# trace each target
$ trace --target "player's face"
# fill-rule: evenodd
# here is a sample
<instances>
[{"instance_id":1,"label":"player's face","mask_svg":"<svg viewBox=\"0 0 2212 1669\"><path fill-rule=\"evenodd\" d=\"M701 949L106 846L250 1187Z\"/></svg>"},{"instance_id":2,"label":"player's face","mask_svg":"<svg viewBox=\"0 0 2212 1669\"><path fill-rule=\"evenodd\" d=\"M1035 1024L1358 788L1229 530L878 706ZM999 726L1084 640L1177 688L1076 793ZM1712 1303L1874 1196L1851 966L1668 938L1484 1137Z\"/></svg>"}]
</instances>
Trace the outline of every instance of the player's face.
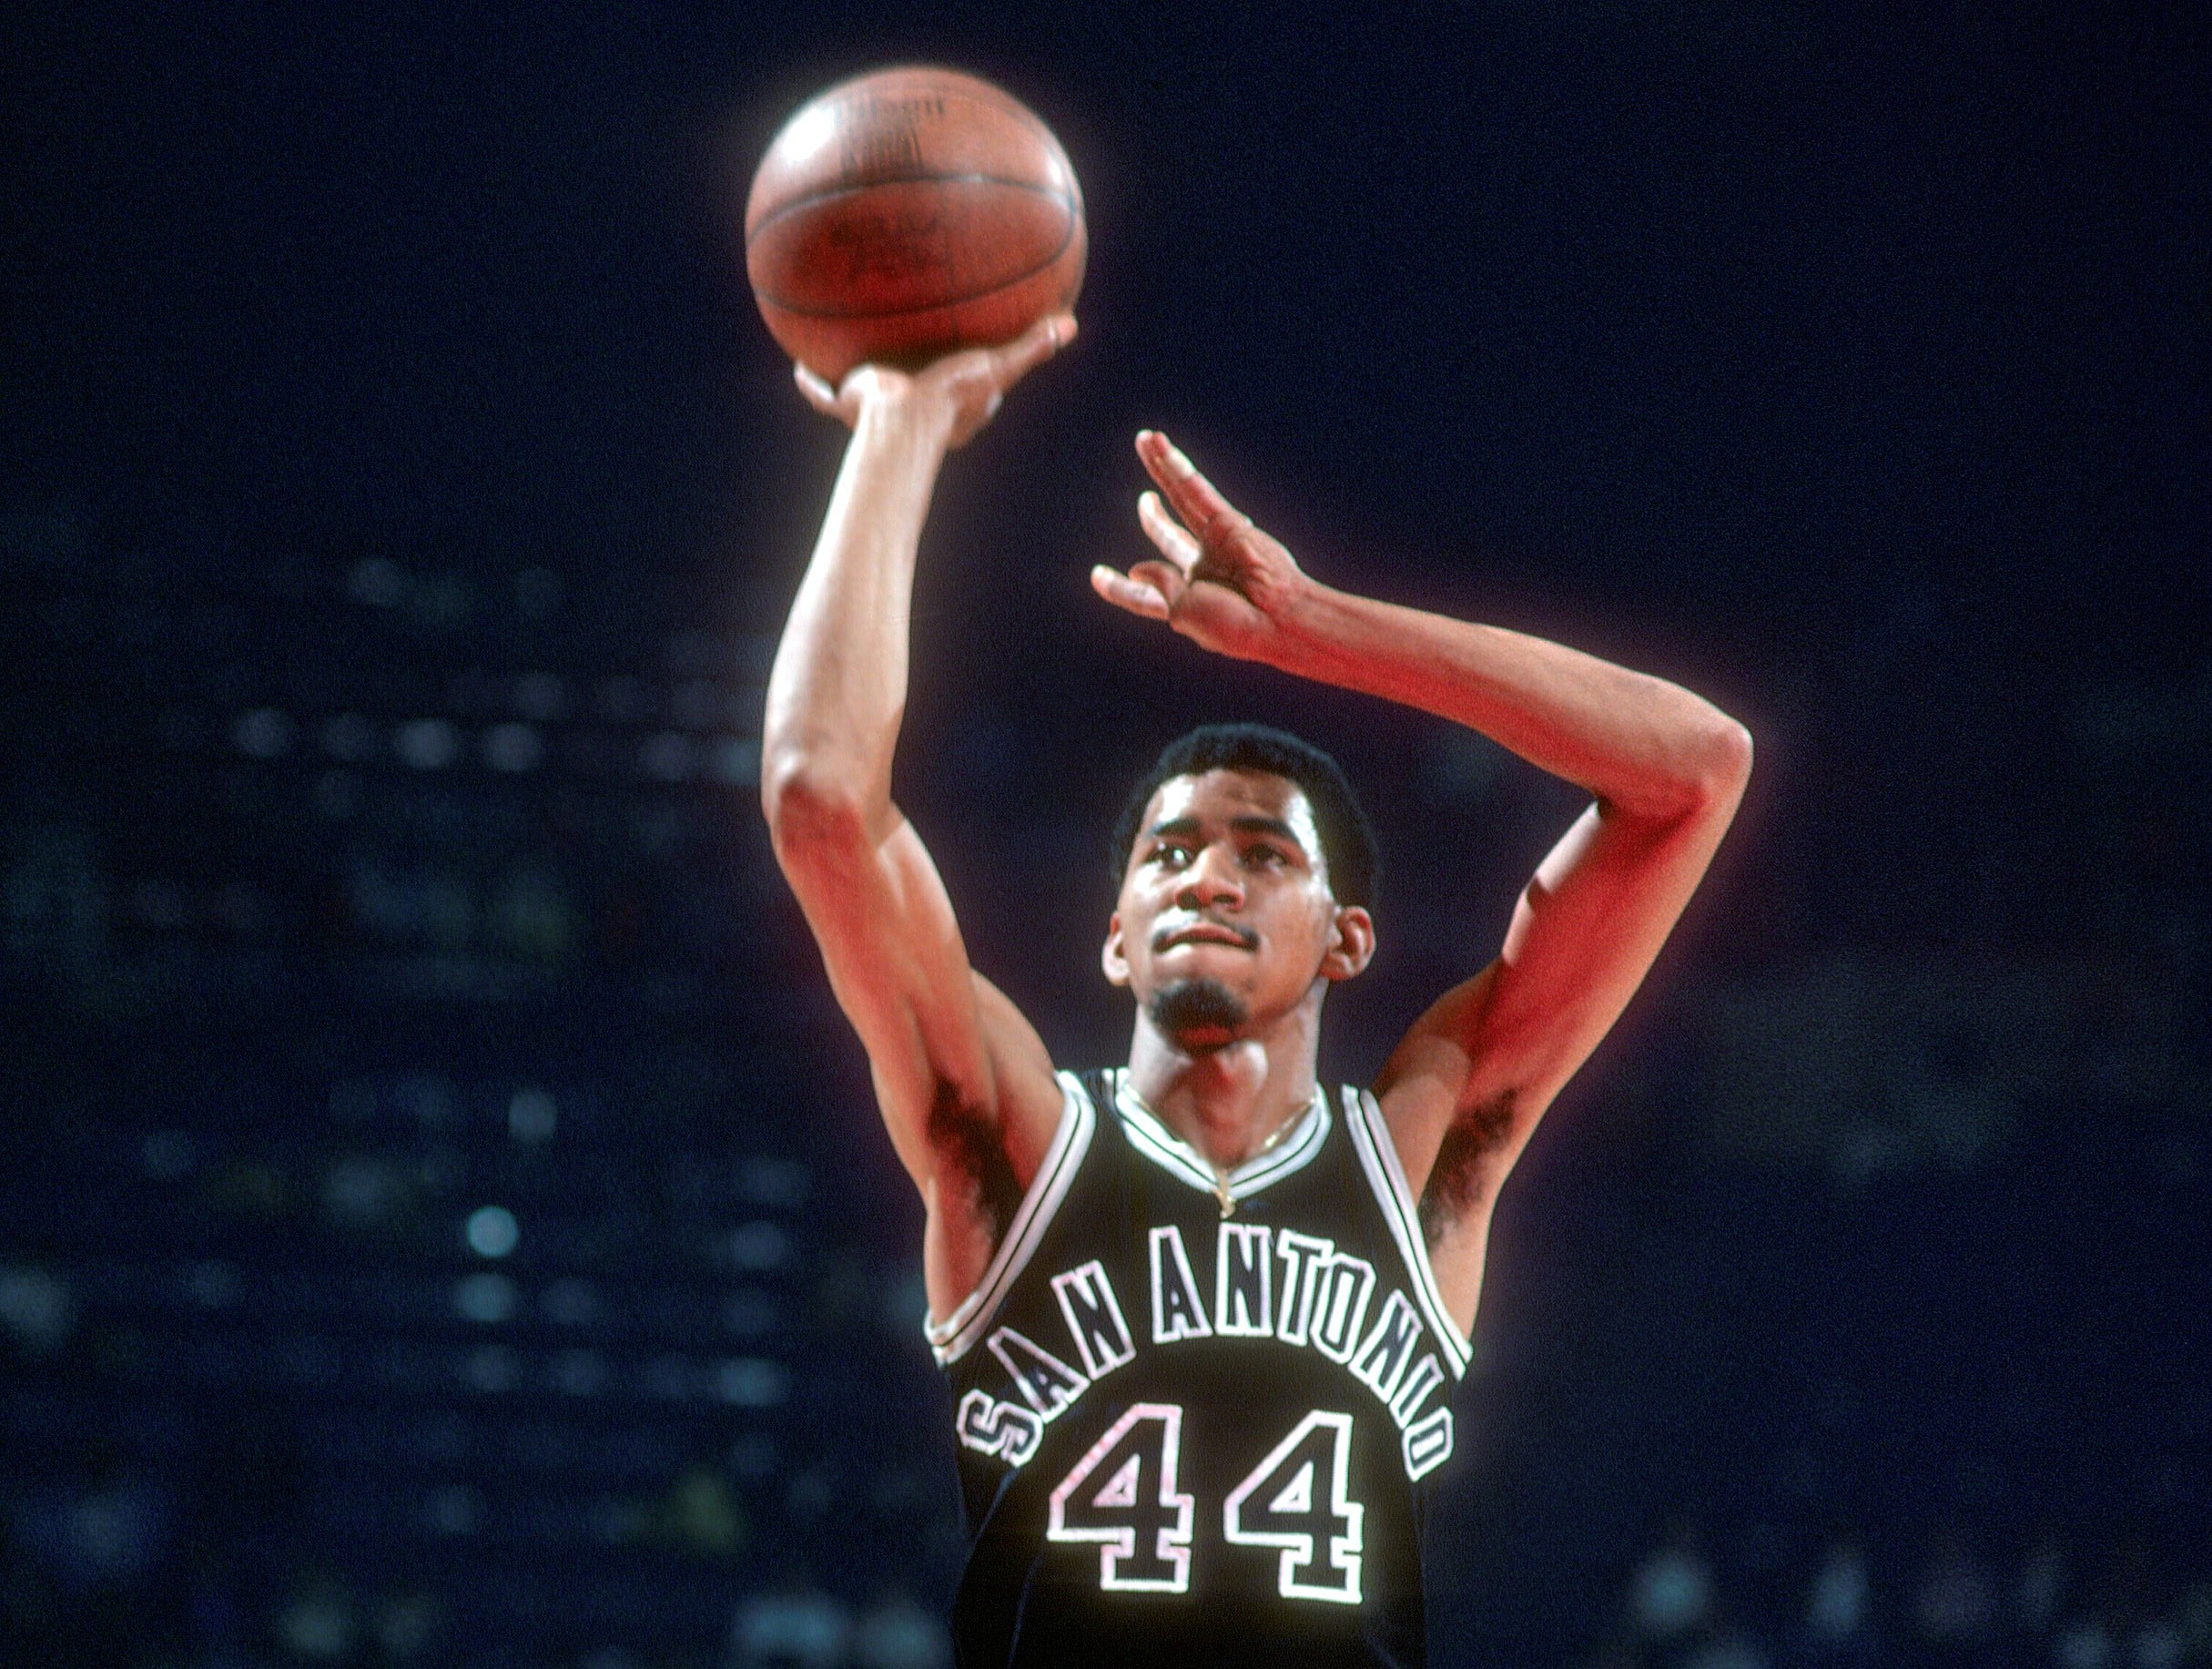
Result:
<instances>
[{"instance_id":1,"label":"player's face","mask_svg":"<svg viewBox=\"0 0 2212 1669\"><path fill-rule=\"evenodd\" d=\"M1108 978L1131 989L1142 1006L1199 990L1205 997L1195 1012L1218 1015L1217 1028L1233 1032L1238 1009L1255 1026L1306 1000L1318 980L1347 978L1365 965L1371 931L1365 910L1338 906L1331 889L1313 810L1302 789L1285 778L1261 771L1218 769L1169 779L1153 796L1140 825L1102 956Z\"/></svg>"}]
</instances>

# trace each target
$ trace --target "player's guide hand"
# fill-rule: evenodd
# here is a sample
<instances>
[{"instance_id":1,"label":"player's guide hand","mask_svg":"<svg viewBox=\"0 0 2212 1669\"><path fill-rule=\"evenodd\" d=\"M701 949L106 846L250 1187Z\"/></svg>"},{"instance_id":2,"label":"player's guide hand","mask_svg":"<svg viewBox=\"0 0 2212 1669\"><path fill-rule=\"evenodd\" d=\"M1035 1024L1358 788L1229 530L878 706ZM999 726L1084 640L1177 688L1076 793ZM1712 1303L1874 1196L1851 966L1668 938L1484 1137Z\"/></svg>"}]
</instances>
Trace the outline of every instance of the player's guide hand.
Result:
<instances>
[{"instance_id":1,"label":"player's guide hand","mask_svg":"<svg viewBox=\"0 0 2212 1669\"><path fill-rule=\"evenodd\" d=\"M1237 658L1269 660L1305 576L1286 548L1237 511L1164 434L1148 429L1135 437L1138 454L1160 490L1139 497L1139 520L1162 558L1136 562L1125 575L1101 564L1091 571L1091 585L1101 598L1140 616L1160 620L1210 650Z\"/></svg>"},{"instance_id":2,"label":"player's guide hand","mask_svg":"<svg viewBox=\"0 0 2212 1669\"><path fill-rule=\"evenodd\" d=\"M874 405L904 405L939 415L948 422L946 446L956 449L973 438L998 411L1006 392L1034 368L1073 341L1078 328L1072 314L1060 313L1040 321L1010 343L955 351L912 373L870 363L855 367L836 389L802 363L794 363L795 379L803 396L819 411L856 427L864 410Z\"/></svg>"}]
</instances>

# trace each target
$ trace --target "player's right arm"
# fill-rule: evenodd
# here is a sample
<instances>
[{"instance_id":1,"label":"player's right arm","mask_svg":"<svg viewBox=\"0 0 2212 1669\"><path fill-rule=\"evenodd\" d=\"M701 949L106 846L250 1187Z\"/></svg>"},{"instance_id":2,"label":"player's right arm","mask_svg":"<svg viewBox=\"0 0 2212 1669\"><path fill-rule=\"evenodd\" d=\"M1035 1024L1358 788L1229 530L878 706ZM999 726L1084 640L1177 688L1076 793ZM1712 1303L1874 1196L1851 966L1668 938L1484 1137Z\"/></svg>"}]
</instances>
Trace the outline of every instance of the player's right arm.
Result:
<instances>
[{"instance_id":1,"label":"player's right arm","mask_svg":"<svg viewBox=\"0 0 2212 1669\"><path fill-rule=\"evenodd\" d=\"M972 971L945 890L925 847L890 797L891 762L906 700L910 596L919 536L942 458L987 423L1008 388L1073 336L1072 319L1047 320L1012 345L956 354L912 375L862 366L835 392L801 368L798 385L811 402L854 430L818 539L792 608L768 682L763 738L761 794L776 854L817 939L837 998L865 1044L878 1100L895 1147L926 1202L925 1277L933 1316L945 1318L980 1281L1013 1206L1039 1168L1058 1125L1061 1100L1042 1041L1005 996Z\"/></svg>"}]
</instances>

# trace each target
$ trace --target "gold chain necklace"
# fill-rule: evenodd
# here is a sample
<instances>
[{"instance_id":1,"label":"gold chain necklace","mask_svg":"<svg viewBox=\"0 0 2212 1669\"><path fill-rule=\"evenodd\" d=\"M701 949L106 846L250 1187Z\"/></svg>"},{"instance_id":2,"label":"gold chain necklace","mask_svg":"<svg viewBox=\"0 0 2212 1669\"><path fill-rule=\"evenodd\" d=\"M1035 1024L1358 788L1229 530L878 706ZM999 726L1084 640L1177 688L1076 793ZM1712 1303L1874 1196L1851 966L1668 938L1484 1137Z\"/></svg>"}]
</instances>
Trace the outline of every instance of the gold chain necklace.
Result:
<instances>
[{"instance_id":1,"label":"gold chain necklace","mask_svg":"<svg viewBox=\"0 0 2212 1669\"><path fill-rule=\"evenodd\" d=\"M1204 1155L1214 1175L1213 1190L1219 1205L1222 1218L1225 1220L1233 1215L1236 1202L1230 1185L1230 1172L1213 1163L1210 1156ZM1249 1165L1271 1153L1302 1120L1303 1114L1295 1114L1285 1120L1263 1140L1257 1151L1241 1165Z\"/></svg>"}]
</instances>

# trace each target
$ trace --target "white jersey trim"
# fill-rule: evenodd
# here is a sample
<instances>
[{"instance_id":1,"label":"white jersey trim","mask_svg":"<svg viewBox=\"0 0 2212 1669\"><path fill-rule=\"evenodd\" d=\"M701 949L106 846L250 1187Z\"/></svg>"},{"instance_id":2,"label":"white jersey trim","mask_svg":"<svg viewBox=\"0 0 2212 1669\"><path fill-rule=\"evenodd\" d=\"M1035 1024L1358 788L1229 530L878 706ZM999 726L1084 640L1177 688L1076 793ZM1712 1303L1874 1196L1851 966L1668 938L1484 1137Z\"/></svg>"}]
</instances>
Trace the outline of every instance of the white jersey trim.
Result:
<instances>
[{"instance_id":1,"label":"white jersey trim","mask_svg":"<svg viewBox=\"0 0 2212 1669\"><path fill-rule=\"evenodd\" d=\"M1114 1102L1131 1145L1137 1152L1194 1189L1212 1196L1218 1193L1220 1179L1208 1163L1165 1125L1135 1091L1127 1070L1116 1069L1109 1074L1114 1084ZM1312 1163L1325 1141L1331 1124L1327 1097L1317 1087L1311 1106L1289 1136L1276 1146L1228 1172L1225 1186L1232 1201L1246 1198Z\"/></svg>"},{"instance_id":2,"label":"white jersey trim","mask_svg":"<svg viewBox=\"0 0 2212 1669\"><path fill-rule=\"evenodd\" d=\"M1343 1090L1347 1125L1362 1164L1409 1271L1417 1301L1444 1349L1455 1379L1463 1377L1472 1359L1472 1347L1450 1319L1428 1258L1415 1206L1393 1140L1373 1094L1345 1085Z\"/></svg>"},{"instance_id":3,"label":"white jersey trim","mask_svg":"<svg viewBox=\"0 0 2212 1669\"><path fill-rule=\"evenodd\" d=\"M940 1323L925 1317L925 1337L939 1367L949 1366L974 1347L1035 1251L1071 1185L1095 1133L1097 1113L1075 1075L1064 1071L1054 1074L1063 1092L1063 1111L1053 1142L1010 1224L991 1261L974 1290Z\"/></svg>"}]
</instances>

